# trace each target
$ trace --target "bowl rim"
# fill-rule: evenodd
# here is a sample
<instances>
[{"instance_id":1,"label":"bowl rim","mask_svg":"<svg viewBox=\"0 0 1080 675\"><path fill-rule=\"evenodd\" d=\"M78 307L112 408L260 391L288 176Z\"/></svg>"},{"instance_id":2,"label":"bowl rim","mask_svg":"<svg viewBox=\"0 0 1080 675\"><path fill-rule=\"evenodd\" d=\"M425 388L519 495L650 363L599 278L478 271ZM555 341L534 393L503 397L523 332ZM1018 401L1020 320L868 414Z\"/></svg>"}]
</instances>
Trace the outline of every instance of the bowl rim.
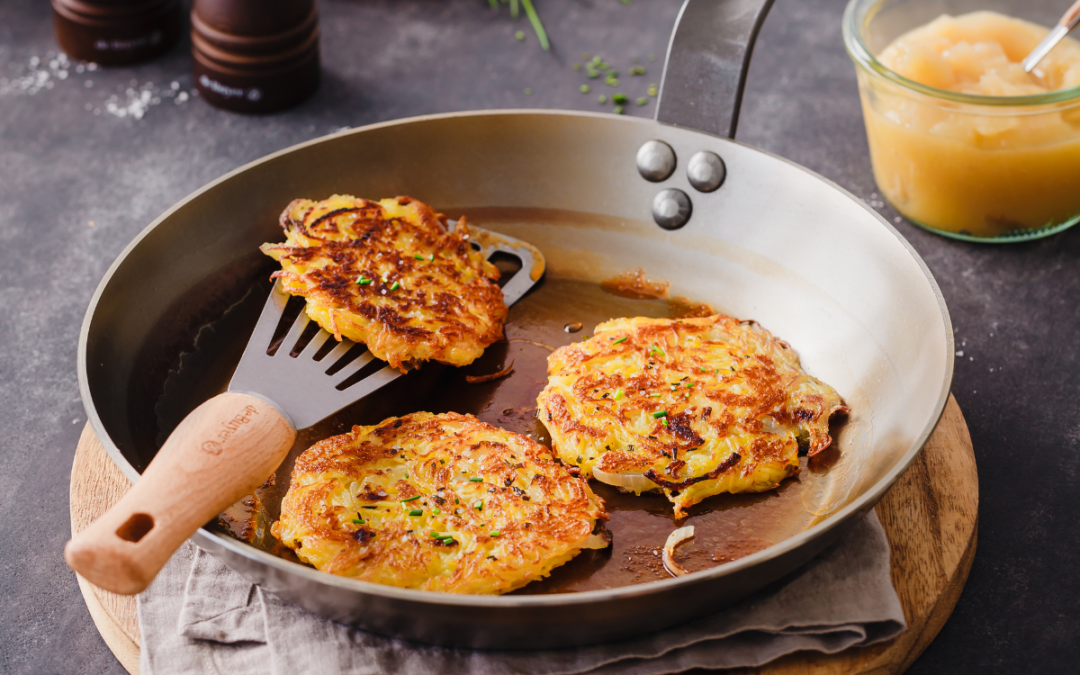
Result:
<instances>
[{"instance_id":1,"label":"bowl rim","mask_svg":"<svg viewBox=\"0 0 1080 675\"><path fill-rule=\"evenodd\" d=\"M878 13L888 0L849 0L842 17L842 33L845 47L849 55L857 65L907 91L923 95L937 100L973 106L1006 107L1010 108L1036 106L1059 103L1071 103L1080 106L1080 86L1037 94L1017 96L986 96L950 91L922 84L903 76L881 63L869 49L863 40L861 28Z\"/></svg>"}]
</instances>

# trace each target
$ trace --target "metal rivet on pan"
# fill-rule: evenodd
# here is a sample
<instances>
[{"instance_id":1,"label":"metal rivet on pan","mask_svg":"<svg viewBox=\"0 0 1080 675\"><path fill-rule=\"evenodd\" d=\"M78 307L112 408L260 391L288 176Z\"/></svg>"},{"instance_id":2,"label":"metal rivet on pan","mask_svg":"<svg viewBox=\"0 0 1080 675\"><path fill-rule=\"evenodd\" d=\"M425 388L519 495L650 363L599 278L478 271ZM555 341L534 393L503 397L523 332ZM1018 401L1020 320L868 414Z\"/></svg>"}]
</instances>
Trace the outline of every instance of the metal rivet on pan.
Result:
<instances>
[{"instance_id":1,"label":"metal rivet on pan","mask_svg":"<svg viewBox=\"0 0 1080 675\"><path fill-rule=\"evenodd\" d=\"M676 155L670 146L662 141L650 140L641 146L636 156L637 167L642 177L652 182L659 182L667 179L674 171L676 167Z\"/></svg>"},{"instance_id":2,"label":"metal rivet on pan","mask_svg":"<svg viewBox=\"0 0 1080 675\"><path fill-rule=\"evenodd\" d=\"M652 212L655 222L664 229L673 230L682 227L689 221L692 211L691 199L681 190L670 188L661 191L654 198L652 202Z\"/></svg>"},{"instance_id":3,"label":"metal rivet on pan","mask_svg":"<svg viewBox=\"0 0 1080 675\"><path fill-rule=\"evenodd\" d=\"M713 152L701 151L692 156L687 166L687 172L688 180L694 188L702 192L712 192L722 185L726 177L726 168L722 159Z\"/></svg>"}]
</instances>

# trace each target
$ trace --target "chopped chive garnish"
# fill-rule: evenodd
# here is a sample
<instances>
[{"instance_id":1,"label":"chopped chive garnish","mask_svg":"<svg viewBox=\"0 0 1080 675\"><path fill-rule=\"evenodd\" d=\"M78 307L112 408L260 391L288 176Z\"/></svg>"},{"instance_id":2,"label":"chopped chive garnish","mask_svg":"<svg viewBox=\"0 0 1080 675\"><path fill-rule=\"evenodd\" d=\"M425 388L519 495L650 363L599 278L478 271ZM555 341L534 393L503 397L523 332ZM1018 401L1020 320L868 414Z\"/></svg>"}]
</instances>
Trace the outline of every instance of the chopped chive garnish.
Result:
<instances>
[{"instance_id":1,"label":"chopped chive garnish","mask_svg":"<svg viewBox=\"0 0 1080 675\"><path fill-rule=\"evenodd\" d=\"M478 500L473 504L473 508L479 511L483 509L483 500Z\"/></svg>"},{"instance_id":2,"label":"chopped chive garnish","mask_svg":"<svg viewBox=\"0 0 1080 675\"><path fill-rule=\"evenodd\" d=\"M361 525L363 524L363 520L361 519L352 519L352 523Z\"/></svg>"},{"instance_id":3,"label":"chopped chive garnish","mask_svg":"<svg viewBox=\"0 0 1080 675\"><path fill-rule=\"evenodd\" d=\"M607 95L601 94L598 98L598 103L603 104L607 103L608 99Z\"/></svg>"},{"instance_id":4,"label":"chopped chive garnish","mask_svg":"<svg viewBox=\"0 0 1080 675\"><path fill-rule=\"evenodd\" d=\"M370 506L364 506L360 508L375 510L379 507L372 505Z\"/></svg>"},{"instance_id":5,"label":"chopped chive garnish","mask_svg":"<svg viewBox=\"0 0 1080 675\"><path fill-rule=\"evenodd\" d=\"M666 428L668 425L669 427L667 418L666 417L661 419L662 423Z\"/></svg>"},{"instance_id":6,"label":"chopped chive garnish","mask_svg":"<svg viewBox=\"0 0 1080 675\"><path fill-rule=\"evenodd\" d=\"M471 482L483 482L483 478L481 477L470 477L469 480Z\"/></svg>"},{"instance_id":7,"label":"chopped chive garnish","mask_svg":"<svg viewBox=\"0 0 1080 675\"><path fill-rule=\"evenodd\" d=\"M659 393L650 393L648 396L650 397L657 398L661 397L663 395Z\"/></svg>"},{"instance_id":8,"label":"chopped chive garnish","mask_svg":"<svg viewBox=\"0 0 1080 675\"><path fill-rule=\"evenodd\" d=\"M623 391L622 389L619 389L614 396L614 400L620 400L624 397Z\"/></svg>"},{"instance_id":9,"label":"chopped chive garnish","mask_svg":"<svg viewBox=\"0 0 1080 675\"><path fill-rule=\"evenodd\" d=\"M438 539L445 542L448 541L452 541L454 540L454 536L449 534L445 535L439 535Z\"/></svg>"},{"instance_id":10,"label":"chopped chive garnish","mask_svg":"<svg viewBox=\"0 0 1080 675\"><path fill-rule=\"evenodd\" d=\"M409 478L409 474L407 473L405 473L404 476L405 479L408 479Z\"/></svg>"},{"instance_id":11,"label":"chopped chive garnish","mask_svg":"<svg viewBox=\"0 0 1080 675\"><path fill-rule=\"evenodd\" d=\"M403 503L404 503L416 500L421 498L421 495L417 495L406 499L400 500L402 504Z\"/></svg>"},{"instance_id":12,"label":"chopped chive garnish","mask_svg":"<svg viewBox=\"0 0 1080 675\"><path fill-rule=\"evenodd\" d=\"M389 290L394 291L400 288L400 283L399 281L395 281L391 286Z\"/></svg>"},{"instance_id":13,"label":"chopped chive garnish","mask_svg":"<svg viewBox=\"0 0 1080 675\"><path fill-rule=\"evenodd\" d=\"M658 353L662 356L666 356L665 352L655 345L650 345L650 356L654 353Z\"/></svg>"},{"instance_id":14,"label":"chopped chive garnish","mask_svg":"<svg viewBox=\"0 0 1080 675\"><path fill-rule=\"evenodd\" d=\"M600 77L600 72L594 69L590 68L587 72L587 77L590 79L596 79Z\"/></svg>"},{"instance_id":15,"label":"chopped chive garnish","mask_svg":"<svg viewBox=\"0 0 1080 675\"><path fill-rule=\"evenodd\" d=\"M621 105L627 103L629 99L626 94L622 93L617 93L611 96L613 103Z\"/></svg>"},{"instance_id":16,"label":"chopped chive garnish","mask_svg":"<svg viewBox=\"0 0 1080 675\"><path fill-rule=\"evenodd\" d=\"M429 532L429 537L438 539L442 537L441 536L438 532L434 531Z\"/></svg>"},{"instance_id":17,"label":"chopped chive garnish","mask_svg":"<svg viewBox=\"0 0 1080 675\"><path fill-rule=\"evenodd\" d=\"M620 115L624 113L624 108L622 105L618 105L614 108L613 113L619 115Z\"/></svg>"},{"instance_id":18,"label":"chopped chive garnish","mask_svg":"<svg viewBox=\"0 0 1080 675\"><path fill-rule=\"evenodd\" d=\"M525 37L525 35L524 31L519 30L515 32L515 38L519 41L524 41Z\"/></svg>"},{"instance_id":19,"label":"chopped chive garnish","mask_svg":"<svg viewBox=\"0 0 1080 675\"><path fill-rule=\"evenodd\" d=\"M628 340L628 336L626 336L614 341L613 344L619 344Z\"/></svg>"},{"instance_id":20,"label":"chopped chive garnish","mask_svg":"<svg viewBox=\"0 0 1080 675\"><path fill-rule=\"evenodd\" d=\"M490 538L491 537L496 537L496 538L501 536L501 532L497 530L494 530L489 533Z\"/></svg>"},{"instance_id":21,"label":"chopped chive garnish","mask_svg":"<svg viewBox=\"0 0 1080 675\"><path fill-rule=\"evenodd\" d=\"M531 88L525 88L524 92L526 96L531 96L533 92Z\"/></svg>"},{"instance_id":22,"label":"chopped chive garnish","mask_svg":"<svg viewBox=\"0 0 1080 675\"><path fill-rule=\"evenodd\" d=\"M433 510L433 514L437 516L441 514L441 510L437 507L434 507Z\"/></svg>"},{"instance_id":23,"label":"chopped chive garnish","mask_svg":"<svg viewBox=\"0 0 1080 675\"><path fill-rule=\"evenodd\" d=\"M410 510L408 515L413 517L420 516L424 513L422 509L413 509L411 510Z\"/></svg>"},{"instance_id":24,"label":"chopped chive garnish","mask_svg":"<svg viewBox=\"0 0 1080 675\"><path fill-rule=\"evenodd\" d=\"M693 387L695 383L691 381L690 382L686 382L685 385L687 388L691 388Z\"/></svg>"},{"instance_id":25,"label":"chopped chive garnish","mask_svg":"<svg viewBox=\"0 0 1080 675\"><path fill-rule=\"evenodd\" d=\"M636 104L639 106L643 106L647 105L649 101L648 97L640 97L636 99Z\"/></svg>"},{"instance_id":26,"label":"chopped chive garnish","mask_svg":"<svg viewBox=\"0 0 1080 675\"><path fill-rule=\"evenodd\" d=\"M576 63L572 65L572 70L580 72L582 68L580 63Z\"/></svg>"},{"instance_id":27,"label":"chopped chive garnish","mask_svg":"<svg viewBox=\"0 0 1080 675\"><path fill-rule=\"evenodd\" d=\"M455 504L459 504L460 503L459 498L455 497L454 502Z\"/></svg>"},{"instance_id":28,"label":"chopped chive garnish","mask_svg":"<svg viewBox=\"0 0 1080 675\"><path fill-rule=\"evenodd\" d=\"M433 262L434 258L434 254L432 253L433 254L429 254L428 259L429 262Z\"/></svg>"},{"instance_id":29,"label":"chopped chive garnish","mask_svg":"<svg viewBox=\"0 0 1080 675\"><path fill-rule=\"evenodd\" d=\"M362 276L358 279L357 279L355 283L361 285L367 285L372 283L372 280Z\"/></svg>"},{"instance_id":30,"label":"chopped chive garnish","mask_svg":"<svg viewBox=\"0 0 1080 675\"><path fill-rule=\"evenodd\" d=\"M650 84L647 90L648 95L653 97L657 97L659 90L656 84Z\"/></svg>"},{"instance_id":31,"label":"chopped chive garnish","mask_svg":"<svg viewBox=\"0 0 1080 675\"><path fill-rule=\"evenodd\" d=\"M629 74L634 75L643 75L647 72L643 66L634 66L629 69Z\"/></svg>"},{"instance_id":32,"label":"chopped chive garnish","mask_svg":"<svg viewBox=\"0 0 1080 675\"><path fill-rule=\"evenodd\" d=\"M419 254L414 254L414 259L421 260L425 260L425 257Z\"/></svg>"},{"instance_id":33,"label":"chopped chive garnish","mask_svg":"<svg viewBox=\"0 0 1080 675\"><path fill-rule=\"evenodd\" d=\"M588 94L591 90L590 86L586 84L582 84L579 88L579 91L584 94Z\"/></svg>"},{"instance_id":34,"label":"chopped chive garnish","mask_svg":"<svg viewBox=\"0 0 1080 675\"><path fill-rule=\"evenodd\" d=\"M667 414L668 414L667 411L658 411L650 414L654 418L666 418Z\"/></svg>"},{"instance_id":35,"label":"chopped chive garnish","mask_svg":"<svg viewBox=\"0 0 1080 675\"><path fill-rule=\"evenodd\" d=\"M615 87L619 86L619 80L615 77L610 75L605 78L605 82L608 86Z\"/></svg>"}]
</instances>

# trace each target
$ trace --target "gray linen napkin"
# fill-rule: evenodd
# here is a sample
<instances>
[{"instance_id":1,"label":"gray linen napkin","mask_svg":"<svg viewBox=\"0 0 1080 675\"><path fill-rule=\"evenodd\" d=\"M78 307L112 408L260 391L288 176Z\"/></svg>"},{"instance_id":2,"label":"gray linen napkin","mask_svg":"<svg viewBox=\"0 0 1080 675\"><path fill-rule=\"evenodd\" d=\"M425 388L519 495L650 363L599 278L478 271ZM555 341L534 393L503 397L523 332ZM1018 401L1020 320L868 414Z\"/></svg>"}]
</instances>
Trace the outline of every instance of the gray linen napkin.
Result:
<instances>
[{"instance_id":1,"label":"gray linen napkin","mask_svg":"<svg viewBox=\"0 0 1080 675\"><path fill-rule=\"evenodd\" d=\"M461 650L429 646L378 636L320 618L253 585L189 542L175 554L148 590L138 597L139 624L142 636L141 671L143 675L249 674L294 675L322 673L426 675L433 672L449 675L574 675L587 672L600 674L663 675L699 667L716 669L760 665L800 649L831 653L892 638L906 628L903 612L891 583L888 542L873 511L834 546L790 578L715 615L672 629L649 634L629 641L576 649L530 652Z\"/></svg>"}]
</instances>

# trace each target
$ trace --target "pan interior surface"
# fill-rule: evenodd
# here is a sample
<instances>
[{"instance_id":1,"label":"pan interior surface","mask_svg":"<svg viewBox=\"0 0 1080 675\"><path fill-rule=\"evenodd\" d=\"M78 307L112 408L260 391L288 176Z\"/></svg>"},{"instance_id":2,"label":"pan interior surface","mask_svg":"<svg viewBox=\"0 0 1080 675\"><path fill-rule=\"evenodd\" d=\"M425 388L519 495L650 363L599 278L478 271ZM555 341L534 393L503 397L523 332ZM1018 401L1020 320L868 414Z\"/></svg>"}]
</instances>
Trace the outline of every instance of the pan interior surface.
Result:
<instances>
[{"instance_id":1,"label":"pan interior surface","mask_svg":"<svg viewBox=\"0 0 1080 675\"><path fill-rule=\"evenodd\" d=\"M199 191L157 220L115 262L88 311L80 352L80 381L91 420L107 451L133 479L152 457L159 444L158 418L166 428L189 409L225 386L264 298L272 265L255 251L259 243L282 239L276 217L294 197L321 199L338 192L376 198L406 194L479 226L529 241L544 253L549 268L543 282L511 310L503 340L467 369L428 366L303 433L274 480L257 492L258 503L237 512L233 528L256 547L222 543L235 567L266 586L347 588L357 596L424 605L423 595L311 574L297 563L270 562L254 548L286 556L267 535L297 453L322 437L413 410L472 412L485 421L547 441L546 430L531 417L550 349L589 335L597 322L620 315L669 316L679 311L671 301L617 297L599 288L599 282L636 267L671 284L670 295L686 297L742 319L754 319L793 346L807 372L837 388L852 411L845 422L833 425L836 446L772 493L713 496L690 512L700 537L680 550L687 568L708 570L674 582L647 584L667 577L652 559L674 525L666 499L626 496L600 486L612 512L613 550L583 554L547 579L520 591L571 603L594 602L604 590L643 584L641 593L685 599L660 612L639 594L635 605L670 625L731 601L782 576L819 549L838 524L869 509L918 452L939 417L952 377L952 338L948 315L935 284L913 251L877 215L835 186L788 162L724 139L643 120L568 113L499 112L431 117L380 125L321 139L260 160ZM672 146L680 166L663 184L648 183L638 175L633 158L642 143L656 139ZM693 200L693 217L681 230L663 231L649 217L653 195L673 186ZM718 153L727 165L727 181L708 195L694 190L681 167L700 149ZM386 633L403 623L368 624L342 600L307 608ZM479 607L515 606L517 595L503 598L442 598L437 602ZM470 386L463 376L494 372L514 361L514 374L503 380ZM630 633L629 619L598 635L600 640ZM715 587L739 577L740 590ZM705 584L714 590L711 599L698 599ZM172 380L183 353L189 364ZM582 323L581 333L566 333L564 327ZM435 637L436 642L483 644Z\"/></svg>"}]
</instances>

